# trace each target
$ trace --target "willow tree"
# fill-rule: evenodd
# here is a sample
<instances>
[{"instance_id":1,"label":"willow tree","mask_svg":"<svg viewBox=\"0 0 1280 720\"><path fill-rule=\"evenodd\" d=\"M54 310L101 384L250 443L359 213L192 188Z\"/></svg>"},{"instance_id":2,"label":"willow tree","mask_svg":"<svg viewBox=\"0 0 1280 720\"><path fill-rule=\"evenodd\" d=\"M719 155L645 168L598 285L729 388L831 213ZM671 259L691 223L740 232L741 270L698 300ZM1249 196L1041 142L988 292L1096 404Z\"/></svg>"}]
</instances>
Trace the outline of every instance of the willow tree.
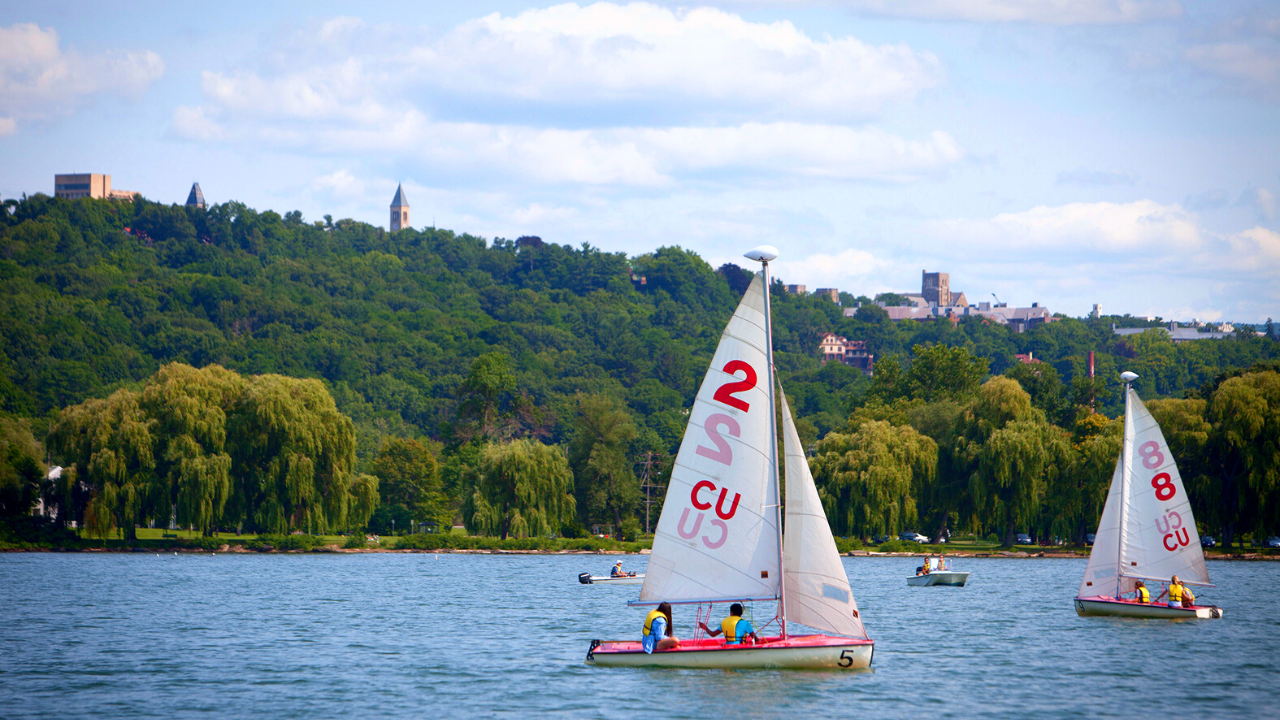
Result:
<instances>
[{"instance_id":1,"label":"willow tree","mask_svg":"<svg viewBox=\"0 0 1280 720\"><path fill-rule=\"evenodd\" d=\"M232 510L249 528L262 532L282 533L295 529L318 533L364 525L376 504L376 477L353 474L355 459L355 431L353 422L338 411L332 398L320 381L273 375L249 377L227 420L227 448L232 460Z\"/></svg>"},{"instance_id":2,"label":"willow tree","mask_svg":"<svg viewBox=\"0 0 1280 720\"><path fill-rule=\"evenodd\" d=\"M136 527L152 519L168 521L170 513L169 495L164 483L155 472L153 423L140 406L138 393L122 389L103 399L94 399L63 409L50 435L51 445L66 462L79 468L76 477L89 486L90 499L84 509L83 522L90 534L104 539L121 528L128 542L136 541Z\"/></svg>"},{"instance_id":3,"label":"willow tree","mask_svg":"<svg viewBox=\"0 0 1280 720\"><path fill-rule=\"evenodd\" d=\"M44 476L43 452L33 434L27 421L0 417L0 517L12 517L28 515L42 495L42 483Z\"/></svg>"},{"instance_id":4,"label":"willow tree","mask_svg":"<svg viewBox=\"0 0 1280 720\"><path fill-rule=\"evenodd\" d=\"M177 525L200 530L208 537L218 528L231 492L231 457L225 450L227 413L243 391L246 382L237 374L214 364L198 370L185 364L173 363L164 366L149 379L141 394L141 407L154 422L156 472L172 498Z\"/></svg>"},{"instance_id":5,"label":"willow tree","mask_svg":"<svg viewBox=\"0 0 1280 720\"><path fill-rule=\"evenodd\" d=\"M1248 373L1226 380L1217 388L1209 402L1208 417L1215 427L1209 444L1219 482L1218 494L1223 504L1223 535L1226 542L1231 543L1240 522L1253 531L1275 530L1280 524L1280 372L1268 370Z\"/></svg>"},{"instance_id":6,"label":"willow tree","mask_svg":"<svg viewBox=\"0 0 1280 720\"><path fill-rule=\"evenodd\" d=\"M884 533L895 533L914 523L917 516L916 499L935 476L938 454L935 442L906 425L896 426L884 421L868 421L851 433L830 433L818 443L817 454L811 461L814 478L833 530L836 534L861 536Z\"/></svg>"},{"instance_id":7,"label":"willow tree","mask_svg":"<svg viewBox=\"0 0 1280 720\"><path fill-rule=\"evenodd\" d=\"M558 532L564 523L572 518L576 507L573 491L573 476L565 456L558 448L546 446L534 440L523 439L504 444L490 444L481 449L478 466L474 470L473 486L463 505L463 519L468 531L474 534L524 537L547 535Z\"/></svg>"},{"instance_id":8,"label":"willow tree","mask_svg":"<svg viewBox=\"0 0 1280 720\"><path fill-rule=\"evenodd\" d=\"M634 466L629 456L631 444L639 435L632 417L620 401L609 395L582 395L578 399L578 414L574 422L574 435L568 446L568 459L574 475L576 498L580 511L585 511L584 521L607 515L617 529L621 528L624 515L630 515L642 499L639 481L634 473Z\"/></svg>"},{"instance_id":9,"label":"willow tree","mask_svg":"<svg viewBox=\"0 0 1280 720\"><path fill-rule=\"evenodd\" d=\"M1045 508L1048 531L1060 536L1072 538L1076 543L1083 544L1085 534L1096 528L1104 506L1119 455L1123 431L1123 419L1109 420L1104 415L1083 415L1076 425L1076 431L1072 439L1070 463L1065 472L1056 473L1047 488Z\"/></svg>"},{"instance_id":10,"label":"willow tree","mask_svg":"<svg viewBox=\"0 0 1280 720\"><path fill-rule=\"evenodd\" d=\"M1070 444L1066 432L1048 423L1042 411L1032 407L1030 397L1014 379L996 376L983 384L957 421L957 438L952 449L956 466L968 475L969 503L975 514L974 525L1003 526L1006 545L1011 545L1016 526L1029 527L1037 518L1046 486L1070 465Z\"/></svg>"},{"instance_id":11,"label":"willow tree","mask_svg":"<svg viewBox=\"0 0 1280 720\"><path fill-rule=\"evenodd\" d=\"M1157 422L1167 442L1187 491L1197 523L1202 527L1202 534L1208 534L1208 528L1220 529L1222 521L1221 505L1216 498L1218 483L1210 471L1207 448L1214 429L1207 416L1208 402L1199 398L1154 400L1146 403L1147 408Z\"/></svg>"}]
</instances>

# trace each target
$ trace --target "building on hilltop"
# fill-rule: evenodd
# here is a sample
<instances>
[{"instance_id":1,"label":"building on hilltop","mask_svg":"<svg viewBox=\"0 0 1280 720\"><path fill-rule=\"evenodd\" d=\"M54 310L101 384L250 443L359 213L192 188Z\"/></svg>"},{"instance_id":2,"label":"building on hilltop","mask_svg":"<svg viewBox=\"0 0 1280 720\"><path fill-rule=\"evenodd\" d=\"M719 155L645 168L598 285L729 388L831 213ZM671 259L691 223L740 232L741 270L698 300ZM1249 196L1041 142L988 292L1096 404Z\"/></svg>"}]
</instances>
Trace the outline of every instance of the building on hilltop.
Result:
<instances>
[{"instance_id":1,"label":"building on hilltop","mask_svg":"<svg viewBox=\"0 0 1280 720\"><path fill-rule=\"evenodd\" d=\"M829 299L837 305L841 305L839 294L839 290L835 288L819 288L813 293L816 295L825 297Z\"/></svg>"},{"instance_id":2,"label":"building on hilltop","mask_svg":"<svg viewBox=\"0 0 1280 720\"><path fill-rule=\"evenodd\" d=\"M839 362L857 368L869 377L873 375L874 355L867 351L866 341L860 340L850 340L832 333L825 333L820 340L819 349L823 363L832 362Z\"/></svg>"},{"instance_id":3,"label":"building on hilltop","mask_svg":"<svg viewBox=\"0 0 1280 720\"><path fill-rule=\"evenodd\" d=\"M395 232L409 227L409 206L403 192L402 186L398 184L397 190L390 206L390 223L389 227L391 232Z\"/></svg>"},{"instance_id":4,"label":"building on hilltop","mask_svg":"<svg viewBox=\"0 0 1280 720\"><path fill-rule=\"evenodd\" d=\"M193 184L185 204L187 206L191 206L204 210L206 207L206 203L198 182Z\"/></svg>"},{"instance_id":5,"label":"building on hilltop","mask_svg":"<svg viewBox=\"0 0 1280 720\"><path fill-rule=\"evenodd\" d=\"M1140 334L1148 330L1153 329L1166 333L1173 343L1180 343L1199 340L1215 340L1224 339L1232 336L1233 332L1202 332L1196 327L1183 328L1178 326L1178 322L1169 322L1168 327L1148 328L1116 328L1115 323L1112 324L1113 333L1118 336L1127 336Z\"/></svg>"},{"instance_id":6,"label":"building on hilltop","mask_svg":"<svg viewBox=\"0 0 1280 720\"><path fill-rule=\"evenodd\" d=\"M803 295L807 293L807 289L806 285L800 284L788 284L783 286L787 293L798 295Z\"/></svg>"},{"instance_id":7,"label":"building on hilltop","mask_svg":"<svg viewBox=\"0 0 1280 720\"><path fill-rule=\"evenodd\" d=\"M55 174L55 197L71 199L85 198L123 200L130 201L139 193L123 190L112 190L111 174L81 173L79 174Z\"/></svg>"},{"instance_id":8,"label":"building on hilltop","mask_svg":"<svg viewBox=\"0 0 1280 720\"><path fill-rule=\"evenodd\" d=\"M875 304L884 309L890 320L897 322L904 320L928 321L944 318L956 323L965 317L976 316L1007 326L1020 333L1039 324L1052 322L1053 318L1049 310L1033 302L1030 308L1009 308L1007 303L983 302L970 306L964 293L950 290L948 273L922 271L922 283L921 292L893 293L905 299L908 304L892 307L878 300ZM845 317L855 316L857 307L844 310Z\"/></svg>"}]
</instances>

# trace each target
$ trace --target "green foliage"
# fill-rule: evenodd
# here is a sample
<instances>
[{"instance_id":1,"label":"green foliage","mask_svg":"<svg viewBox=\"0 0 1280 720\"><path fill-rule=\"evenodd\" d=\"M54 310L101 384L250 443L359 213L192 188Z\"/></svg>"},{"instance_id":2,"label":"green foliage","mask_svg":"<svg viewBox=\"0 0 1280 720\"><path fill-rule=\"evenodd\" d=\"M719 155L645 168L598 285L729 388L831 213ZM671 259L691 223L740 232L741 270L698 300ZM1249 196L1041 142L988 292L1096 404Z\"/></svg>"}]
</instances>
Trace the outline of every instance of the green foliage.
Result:
<instances>
[{"instance_id":1,"label":"green foliage","mask_svg":"<svg viewBox=\"0 0 1280 720\"><path fill-rule=\"evenodd\" d=\"M575 420L575 433L568 447L568 460L573 471L575 493L578 510L587 524L596 521L611 523L620 528L624 525L624 516L630 517L642 500L640 482L633 471L632 444L638 437L637 429L625 407L613 397L601 394L579 396L578 401L578 414Z\"/></svg>"},{"instance_id":2,"label":"green foliage","mask_svg":"<svg viewBox=\"0 0 1280 720\"><path fill-rule=\"evenodd\" d=\"M0 517L19 517L28 515L41 497L45 472L42 448L35 438L27 422L0 417Z\"/></svg>"},{"instance_id":3,"label":"green foliage","mask_svg":"<svg viewBox=\"0 0 1280 720\"><path fill-rule=\"evenodd\" d=\"M906 541L895 538L875 546L874 550L881 552L892 552L915 553L927 552L927 548L923 548L920 544L913 541Z\"/></svg>"},{"instance_id":4,"label":"green foliage","mask_svg":"<svg viewBox=\"0 0 1280 720\"><path fill-rule=\"evenodd\" d=\"M343 549L366 549L368 546L367 536L362 532L356 532L347 536L342 545Z\"/></svg>"},{"instance_id":5,"label":"green foliage","mask_svg":"<svg viewBox=\"0 0 1280 720\"><path fill-rule=\"evenodd\" d=\"M523 438L506 444L490 444L481 451L478 465L475 469L473 489L463 505L463 520L469 532L484 535L527 537L548 536L557 532L574 513L576 504L573 495L573 476L564 455L559 449Z\"/></svg>"},{"instance_id":6,"label":"green foliage","mask_svg":"<svg viewBox=\"0 0 1280 720\"><path fill-rule=\"evenodd\" d=\"M413 519L436 522L442 527L452 526L453 508L449 496L445 493L436 456L429 444L413 439L392 437L385 441L373 464L382 505L404 507ZM400 529L406 531L411 528L398 522Z\"/></svg>"},{"instance_id":7,"label":"green foliage","mask_svg":"<svg viewBox=\"0 0 1280 720\"><path fill-rule=\"evenodd\" d=\"M917 517L916 498L920 496L922 487L932 481L937 462L937 446L930 438L922 436L909 426L894 426L887 422L871 421L863 424L852 434L831 433L819 443L816 457L811 460L811 468L829 521L835 534L863 536L897 532L914 523Z\"/></svg>"}]
</instances>

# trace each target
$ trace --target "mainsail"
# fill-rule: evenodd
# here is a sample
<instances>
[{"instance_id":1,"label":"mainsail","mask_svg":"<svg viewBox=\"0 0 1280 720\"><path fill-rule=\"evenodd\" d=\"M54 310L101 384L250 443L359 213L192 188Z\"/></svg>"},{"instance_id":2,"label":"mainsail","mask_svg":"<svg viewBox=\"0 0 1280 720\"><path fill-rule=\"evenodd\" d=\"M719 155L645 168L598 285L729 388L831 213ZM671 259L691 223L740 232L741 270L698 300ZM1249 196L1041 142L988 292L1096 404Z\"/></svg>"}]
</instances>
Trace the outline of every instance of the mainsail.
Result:
<instances>
[{"instance_id":1,"label":"mainsail","mask_svg":"<svg viewBox=\"0 0 1280 720\"><path fill-rule=\"evenodd\" d=\"M783 421L786 491L783 564L785 576L784 604L787 621L846 636L866 638L867 634L857 613L857 604L851 592L846 572L840 558L785 396L779 389Z\"/></svg>"},{"instance_id":2,"label":"mainsail","mask_svg":"<svg viewBox=\"0 0 1280 720\"><path fill-rule=\"evenodd\" d=\"M694 403L670 479L639 602L779 598L781 577L772 451L777 444L770 431L773 411L770 397L764 280L756 275L725 330Z\"/></svg>"},{"instance_id":3,"label":"mainsail","mask_svg":"<svg viewBox=\"0 0 1280 720\"><path fill-rule=\"evenodd\" d=\"M1166 582L1176 573L1183 582L1209 584L1208 574L1189 500L1172 455L1157 423L1130 387L1127 391L1123 449L1113 477L1086 571L1078 593L1079 597L1103 596L1110 597L1133 591L1135 579Z\"/></svg>"}]
</instances>

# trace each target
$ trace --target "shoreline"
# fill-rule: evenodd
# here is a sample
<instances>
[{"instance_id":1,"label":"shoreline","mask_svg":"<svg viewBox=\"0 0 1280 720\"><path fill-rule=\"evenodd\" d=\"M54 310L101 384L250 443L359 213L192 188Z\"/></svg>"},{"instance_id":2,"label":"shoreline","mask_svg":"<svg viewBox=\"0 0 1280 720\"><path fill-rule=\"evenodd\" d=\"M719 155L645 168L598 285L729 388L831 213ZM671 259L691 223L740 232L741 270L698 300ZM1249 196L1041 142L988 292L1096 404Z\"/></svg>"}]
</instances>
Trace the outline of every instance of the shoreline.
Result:
<instances>
[{"instance_id":1,"label":"shoreline","mask_svg":"<svg viewBox=\"0 0 1280 720\"><path fill-rule=\"evenodd\" d=\"M440 549L434 550L382 548L347 549L332 545L303 550L255 550L232 544L225 544L214 550L180 547L158 548L108 548L96 547L74 548L0 548L0 553L69 553L120 554L234 554L238 555L333 554L449 554L482 555L650 555L648 547L635 552L609 549L591 550ZM1033 553L1022 551L958 551L941 553L950 558L1016 559L1087 559L1090 554L1070 551L1044 551ZM841 555L848 557L887 558L912 558L940 554L936 552L874 552L863 550L853 550ZM1280 555L1264 555L1256 552L1237 555L1205 555L1206 561L1280 561Z\"/></svg>"}]
</instances>

